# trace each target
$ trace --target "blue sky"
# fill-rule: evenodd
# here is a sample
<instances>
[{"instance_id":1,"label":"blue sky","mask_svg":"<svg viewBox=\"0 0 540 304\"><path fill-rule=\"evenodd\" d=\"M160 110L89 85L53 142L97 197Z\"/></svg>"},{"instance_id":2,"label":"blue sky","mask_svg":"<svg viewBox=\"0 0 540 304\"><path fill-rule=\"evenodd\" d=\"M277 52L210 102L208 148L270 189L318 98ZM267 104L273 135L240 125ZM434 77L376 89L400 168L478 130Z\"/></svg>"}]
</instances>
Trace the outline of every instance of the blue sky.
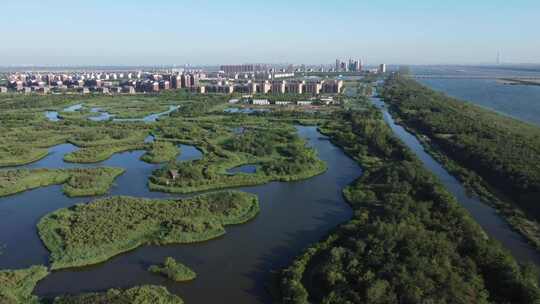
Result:
<instances>
[{"instance_id":1,"label":"blue sky","mask_svg":"<svg viewBox=\"0 0 540 304\"><path fill-rule=\"evenodd\" d=\"M471 0L467 1L387 0L377 1L345 0L321 1L293 0L253 1L167 0L158 1L98 0L27 0L23 1L7 1L0 6L0 26L3 30L0 40L0 65L37 64L137 64L208 64L258 62L279 63L331 63L338 57L359 57L373 64L380 62L409 64L478 63L493 63L499 49L505 62L540 62L540 33L537 28L540 17L540 0Z\"/></svg>"}]
</instances>

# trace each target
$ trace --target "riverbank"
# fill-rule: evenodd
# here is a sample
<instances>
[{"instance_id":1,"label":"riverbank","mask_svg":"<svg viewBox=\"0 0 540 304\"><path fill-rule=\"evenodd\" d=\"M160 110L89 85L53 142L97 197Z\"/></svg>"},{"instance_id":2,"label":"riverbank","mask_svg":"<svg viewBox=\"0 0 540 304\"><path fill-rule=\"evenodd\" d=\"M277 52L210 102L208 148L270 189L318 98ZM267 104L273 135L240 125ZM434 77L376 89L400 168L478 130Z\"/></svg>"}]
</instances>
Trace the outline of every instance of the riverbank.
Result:
<instances>
[{"instance_id":1,"label":"riverbank","mask_svg":"<svg viewBox=\"0 0 540 304\"><path fill-rule=\"evenodd\" d=\"M420 139L427 151L440 162L465 185L467 189L479 197L486 203L497 209L513 228L527 238L536 248L540 250L540 224L538 220L539 209L535 207L535 203L540 194L540 159L537 151L540 151L540 142L536 139L540 134L540 128L518 122L477 107L459 102L407 80L390 80L382 94L390 104L390 110L398 117L403 125ZM413 114L421 108L438 109L433 111L423 110L421 115ZM467 126L453 123L457 120L464 121ZM412 93L416 96L414 100L408 98ZM435 97L428 100L428 96ZM461 109L457 113L455 109Z\"/></svg>"},{"instance_id":2,"label":"riverbank","mask_svg":"<svg viewBox=\"0 0 540 304\"><path fill-rule=\"evenodd\" d=\"M471 217L419 161L391 132L376 109L365 111L351 111L323 126L322 130L350 155L363 164L366 170L363 176L344 191L345 196L355 211L354 219L339 228L325 240L311 247L281 274L281 299L284 303L314 303L373 302L392 303L405 299L410 302L432 301L452 303L458 298L467 303L507 302L528 303L538 300L538 279L530 269L520 266L512 256L496 242L491 241Z\"/></svg>"},{"instance_id":3,"label":"riverbank","mask_svg":"<svg viewBox=\"0 0 540 304\"><path fill-rule=\"evenodd\" d=\"M55 298L53 304L78 304L101 303L115 304L128 303L142 303L177 304L182 304L185 302L179 297L172 294L165 288L161 286L145 285L122 290L118 289L111 289L105 292L97 293L89 293L73 296L63 296Z\"/></svg>"},{"instance_id":4,"label":"riverbank","mask_svg":"<svg viewBox=\"0 0 540 304\"><path fill-rule=\"evenodd\" d=\"M0 197L5 196L12 195L33 189L46 186L63 184L63 190L66 195L70 197L87 196L95 196L107 193L111 187L114 181L119 175L123 174L125 170L120 168L115 168L104 167L100 168L61 169L34 169L32 170L26 169L4 170L0 171Z\"/></svg>"},{"instance_id":5,"label":"riverbank","mask_svg":"<svg viewBox=\"0 0 540 304\"><path fill-rule=\"evenodd\" d=\"M0 270L0 303L12 303L16 304L20 303L31 304L38 304L39 301L38 297L33 295L32 293L37 282L41 280L48 275L49 272L45 266L34 266L27 269L13 270Z\"/></svg>"}]
</instances>

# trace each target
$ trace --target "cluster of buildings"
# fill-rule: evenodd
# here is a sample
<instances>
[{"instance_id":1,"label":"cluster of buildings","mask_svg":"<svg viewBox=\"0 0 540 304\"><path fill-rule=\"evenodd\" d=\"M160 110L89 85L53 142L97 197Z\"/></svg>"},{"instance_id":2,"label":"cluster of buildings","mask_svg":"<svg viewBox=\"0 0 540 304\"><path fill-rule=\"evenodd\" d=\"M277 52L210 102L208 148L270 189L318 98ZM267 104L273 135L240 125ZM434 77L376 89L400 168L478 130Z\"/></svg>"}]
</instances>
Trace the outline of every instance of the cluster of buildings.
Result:
<instances>
[{"instance_id":1,"label":"cluster of buildings","mask_svg":"<svg viewBox=\"0 0 540 304\"><path fill-rule=\"evenodd\" d=\"M219 71L215 75L223 78L238 79L245 79L268 80L278 79L291 78L295 76L295 72L299 72L299 69L292 66L285 68L276 69L267 65L257 64L244 64L240 65L223 65L219 67Z\"/></svg>"},{"instance_id":2,"label":"cluster of buildings","mask_svg":"<svg viewBox=\"0 0 540 304\"><path fill-rule=\"evenodd\" d=\"M381 64L377 67L373 69L365 69L365 68L361 59L356 60L352 59L349 59L348 62L340 60L341 59L336 59L335 66L333 69L333 72L355 72L376 73L383 74L387 72L387 68L386 64Z\"/></svg>"},{"instance_id":3,"label":"cluster of buildings","mask_svg":"<svg viewBox=\"0 0 540 304\"><path fill-rule=\"evenodd\" d=\"M249 98L237 99L233 99L229 100L229 103L232 104L245 103L253 105L262 106L270 105L285 106L295 105L298 106L305 106L322 105L339 104L339 101L331 97L323 97L321 98L312 98L308 100L301 100L293 101L279 100L259 99Z\"/></svg>"},{"instance_id":4,"label":"cluster of buildings","mask_svg":"<svg viewBox=\"0 0 540 304\"><path fill-rule=\"evenodd\" d=\"M59 73L16 73L12 74L7 77L8 85L0 88L0 93L6 93L9 91L26 93L30 93L34 92L44 94L52 92L77 92L85 94L92 92L97 92L106 94L123 93L134 94L138 92L158 92L162 90L186 88L192 90L196 90L199 86L200 73L196 72L166 73L151 73L139 71L140 72L118 72L98 73L100 72L67 74Z\"/></svg>"},{"instance_id":5,"label":"cluster of buildings","mask_svg":"<svg viewBox=\"0 0 540 304\"><path fill-rule=\"evenodd\" d=\"M164 90L177 89L186 89L190 91L202 93L219 93L230 94L234 93L251 94L303 94L315 96L322 94L340 94L344 83L340 80L334 80L322 79L316 80L300 77L303 73L316 72L361 72L365 74L386 72L386 65L382 64L374 69L365 69L362 60L351 59L344 61L337 59L334 67L330 65L320 67L301 65L289 65L275 66L259 64L223 65L217 69L206 71L191 69L158 70L158 72L141 71L67 72L23 72L13 73L7 76L7 84L0 87L0 93L14 92L47 94L52 93L76 92L84 94L92 93L117 94L156 93Z\"/></svg>"},{"instance_id":6,"label":"cluster of buildings","mask_svg":"<svg viewBox=\"0 0 540 304\"><path fill-rule=\"evenodd\" d=\"M230 94L234 93L253 94L303 94L315 96L322 94L337 94L341 93L343 86L343 80L271 80L273 81L265 80L263 81L249 80L245 82L234 82L226 80L220 80L207 85L201 85L199 88L199 92L204 93L221 93Z\"/></svg>"},{"instance_id":7,"label":"cluster of buildings","mask_svg":"<svg viewBox=\"0 0 540 304\"><path fill-rule=\"evenodd\" d=\"M349 59L348 62L344 61L340 59L336 59L334 72L361 72L363 69L363 63L361 59L356 60L354 59Z\"/></svg>"}]
</instances>

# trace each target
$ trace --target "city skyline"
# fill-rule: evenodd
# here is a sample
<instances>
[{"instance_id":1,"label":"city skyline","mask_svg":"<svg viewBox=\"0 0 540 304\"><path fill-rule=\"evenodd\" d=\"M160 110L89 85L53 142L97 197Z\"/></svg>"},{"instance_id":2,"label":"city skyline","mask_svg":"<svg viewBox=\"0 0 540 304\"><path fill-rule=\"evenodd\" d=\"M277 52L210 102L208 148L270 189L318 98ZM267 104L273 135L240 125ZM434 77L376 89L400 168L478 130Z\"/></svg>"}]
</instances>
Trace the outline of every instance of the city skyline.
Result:
<instances>
[{"instance_id":1,"label":"city skyline","mask_svg":"<svg viewBox=\"0 0 540 304\"><path fill-rule=\"evenodd\" d=\"M512 3L498 0L490 1L439 3L422 0L404 3L388 0L376 3L360 3L356 1L340 1L329 3L314 3L310 1L287 2L279 0L270 5L261 1L229 1L225 3L214 1L185 1L181 3L165 0L158 5L139 1L116 1L112 3L101 0L83 3L61 0L45 3L35 0L22 3L10 2L3 5L4 11L14 13L6 14L0 21L0 26L6 29L0 53L0 66L31 65L212 65L243 63L278 63L331 64L335 58L357 58L372 66L380 63L397 64L493 64L500 51L502 63L540 63L540 43L535 32L535 12L540 11L540 4L528 0Z\"/></svg>"}]
</instances>

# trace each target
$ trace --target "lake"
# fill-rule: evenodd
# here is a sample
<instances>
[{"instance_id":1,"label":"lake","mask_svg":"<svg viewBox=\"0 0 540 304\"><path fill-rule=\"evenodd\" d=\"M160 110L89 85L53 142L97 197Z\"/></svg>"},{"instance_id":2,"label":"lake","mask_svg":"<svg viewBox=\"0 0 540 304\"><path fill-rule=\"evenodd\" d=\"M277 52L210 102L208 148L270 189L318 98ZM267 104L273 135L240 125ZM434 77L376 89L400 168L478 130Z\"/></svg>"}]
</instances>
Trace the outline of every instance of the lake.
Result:
<instances>
[{"instance_id":1,"label":"lake","mask_svg":"<svg viewBox=\"0 0 540 304\"><path fill-rule=\"evenodd\" d=\"M519 76L528 77L540 77L540 71L519 69L488 67L449 67L417 67L412 69L414 74L431 75L435 77L441 76L458 76L464 78L454 79L436 78L422 79L418 79L419 82L437 91L443 92L450 96L467 101L532 124L540 126L540 86L516 85L506 85L495 79L497 77L515 77ZM491 79L474 79L474 77L494 77Z\"/></svg>"}]
</instances>

